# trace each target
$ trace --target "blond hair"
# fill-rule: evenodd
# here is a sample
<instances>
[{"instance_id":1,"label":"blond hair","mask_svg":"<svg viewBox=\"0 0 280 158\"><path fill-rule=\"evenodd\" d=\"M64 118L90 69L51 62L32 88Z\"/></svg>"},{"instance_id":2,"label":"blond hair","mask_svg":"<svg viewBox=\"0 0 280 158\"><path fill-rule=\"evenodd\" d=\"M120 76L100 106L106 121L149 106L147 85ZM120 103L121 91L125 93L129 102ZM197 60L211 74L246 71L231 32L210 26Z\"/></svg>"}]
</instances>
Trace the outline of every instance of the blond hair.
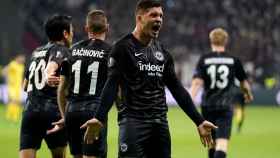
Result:
<instances>
[{"instance_id":1,"label":"blond hair","mask_svg":"<svg viewBox=\"0 0 280 158\"><path fill-rule=\"evenodd\" d=\"M212 30L209 35L210 41L210 42L212 45L221 46L225 46L227 44L228 40L228 34L224 29L220 28L216 28Z\"/></svg>"}]
</instances>

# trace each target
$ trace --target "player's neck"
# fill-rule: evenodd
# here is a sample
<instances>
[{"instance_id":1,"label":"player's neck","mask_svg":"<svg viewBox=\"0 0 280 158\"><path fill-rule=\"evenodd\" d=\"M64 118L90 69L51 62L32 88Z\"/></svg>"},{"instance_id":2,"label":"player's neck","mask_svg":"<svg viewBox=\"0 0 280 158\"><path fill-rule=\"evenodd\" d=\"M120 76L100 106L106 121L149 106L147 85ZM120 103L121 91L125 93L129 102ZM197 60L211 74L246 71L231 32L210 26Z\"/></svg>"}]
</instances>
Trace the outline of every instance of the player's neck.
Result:
<instances>
[{"instance_id":1,"label":"player's neck","mask_svg":"<svg viewBox=\"0 0 280 158\"><path fill-rule=\"evenodd\" d=\"M132 33L135 38L141 43L146 46L147 46L151 43L152 39L153 38L151 38L148 36L147 36L140 30L136 27L134 31Z\"/></svg>"},{"instance_id":2,"label":"player's neck","mask_svg":"<svg viewBox=\"0 0 280 158\"><path fill-rule=\"evenodd\" d=\"M211 47L213 52L221 53L225 52L225 47L224 46L220 46L212 45Z\"/></svg>"},{"instance_id":3,"label":"player's neck","mask_svg":"<svg viewBox=\"0 0 280 158\"><path fill-rule=\"evenodd\" d=\"M98 33L100 34L94 33L88 33L88 38L91 39L96 39L103 40L104 41L106 37L106 34L104 33Z\"/></svg>"},{"instance_id":4,"label":"player's neck","mask_svg":"<svg viewBox=\"0 0 280 158\"><path fill-rule=\"evenodd\" d=\"M62 39L61 41L52 41L50 42L55 43L59 45L65 45L65 43Z\"/></svg>"}]
</instances>

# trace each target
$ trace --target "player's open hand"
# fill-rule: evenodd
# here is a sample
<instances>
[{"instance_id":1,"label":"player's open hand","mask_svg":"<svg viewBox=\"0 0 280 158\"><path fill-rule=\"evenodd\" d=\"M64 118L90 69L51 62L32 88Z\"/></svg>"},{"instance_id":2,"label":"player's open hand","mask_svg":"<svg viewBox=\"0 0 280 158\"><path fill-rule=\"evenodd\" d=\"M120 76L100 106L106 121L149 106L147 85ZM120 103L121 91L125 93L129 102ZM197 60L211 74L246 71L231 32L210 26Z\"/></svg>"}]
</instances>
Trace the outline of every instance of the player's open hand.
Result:
<instances>
[{"instance_id":1,"label":"player's open hand","mask_svg":"<svg viewBox=\"0 0 280 158\"><path fill-rule=\"evenodd\" d=\"M84 142L87 144L91 144L96 140L99 138L99 134L101 129L103 126L101 122L95 118L88 120L87 122L83 124L80 128L83 129L87 128L85 133L84 136Z\"/></svg>"},{"instance_id":2,"label":"player's open hand","mask_svg":"<svg viewBox=\"0 0 280 158\"><path fill-rule=\"evenodd\" d=\"M198 126L198 130L200 137L201 141L204 146L210 148L208 147L212 147L214 146L214 142L212 137L211 132L214 128L215 129L219 128L212 123L208 121L204 121Z\"/></svg>"},{"instance_id":3,"label":"player's open hand","mask_svg":"<svg viewBox=\"0 0 280 158\"><path fill-rule=\"evenodd\" d=\"M249 102L253 101L254 98L252 94L250 93L248 94L244 94L245 102L246 103L251 103Z\"/></svg>"},{"instance_id":4,"label":"player's open hand","mask_svg":"<svg viewBox=\"0 0 280 158\"><path fill-rule=\"evenodd\" d=\"M60 79L60 77L55 76L55 72L45 75L47 76L46 80L48 85L52 87L57 87L59 83Z\"/></svg>"},{"instance_id":5,"label":"player's open hand","mask_svg":"<svg viewBox=\"0 0 280 158\"><path fill-rule=\"evenodd\" d=\"M47 134L51 134L59 131L64 128L64 124L65 122L63 118L61 119L59 121L51 123L53 124L51 125L55 126L51 129L47 130Z\"/></svg>"}]
</instances>

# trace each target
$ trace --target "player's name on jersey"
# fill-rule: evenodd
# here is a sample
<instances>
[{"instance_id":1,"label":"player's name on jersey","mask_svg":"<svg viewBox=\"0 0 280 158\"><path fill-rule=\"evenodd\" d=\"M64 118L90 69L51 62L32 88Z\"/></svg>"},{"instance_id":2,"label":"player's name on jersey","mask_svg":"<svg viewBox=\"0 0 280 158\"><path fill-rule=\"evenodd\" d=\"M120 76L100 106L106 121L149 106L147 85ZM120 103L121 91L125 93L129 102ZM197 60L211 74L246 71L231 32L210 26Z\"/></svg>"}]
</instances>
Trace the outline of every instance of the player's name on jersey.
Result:
<instances>
[{"instance_id":1,"label":"player's name on jersey","mask_svg":"<svg viewBox=\"0 0 280 158\"><path fill-rule=\"evenodd\" d=\"M46 55L47 51L45 50L43 51L35 51L33 55L33 57L38 58L47 56Z\"/></svg>"},{"instance_id":2,"label":"player's name on jersey","mask_svg":"<svg viewBox=\"0 0 280 158\"><path fill-rule=\"evenodd\" d=\"M92 57L103 58L104 56L104 50L95 50L80 48L82 49L74 49L72 52L72 56L85 56Z\"/></svg>"},{"instance_id":3,"label":"player's name on jersey","mask_svg":"<svg viewBox=\"0 0 280 158\"><path fill-rule=\"evenodd\" d=\"M234 64L234 62L233 58L225 58L219 57L221 58L209 58L204 60L204 62L206 65L211 64Z\"/></svg>"}]
</instances>

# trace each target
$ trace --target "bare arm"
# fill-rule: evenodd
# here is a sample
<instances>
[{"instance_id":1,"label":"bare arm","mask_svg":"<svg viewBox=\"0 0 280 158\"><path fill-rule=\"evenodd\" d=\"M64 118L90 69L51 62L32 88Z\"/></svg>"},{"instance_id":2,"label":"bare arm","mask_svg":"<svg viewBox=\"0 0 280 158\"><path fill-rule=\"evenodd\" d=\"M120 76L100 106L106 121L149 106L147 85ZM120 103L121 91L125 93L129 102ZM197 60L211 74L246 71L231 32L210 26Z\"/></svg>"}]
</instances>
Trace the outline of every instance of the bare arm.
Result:
<instances>
[{"instance_id":1,"label":"bare arm","mask_svg":"<svg viewBox=\"0 0 280 158\"><path fill-rule=\"evenodd\" d=\"M57 97L57 101L59 106L60 114L61 112L61 116L63 119L65 115L66 103L66 98L68 86L68 81L66 77L62 75L60 75L60 81L58 86Z\"/></svg>"},{"instance_id":2,"label":"bare arm","mask_svg":"<svg viewBox=\"0 0 280 158\"><path fill-rule=\"evenodd\" d=\"M190 90L190 94L193 101L197 95L198 92L201 87L202 89L202 87L204 83L202 79L198 78L194 78L192 81L192 82Z\"/></svg>"},{"instance_id":3,"label":"bare arm","mask_svg":"<svg viewBox=\"0 0 280 158\"><path fill-rule=\"evenodd\" d=\"M27 92L28 80L25 78L24 78L23 83L22 87L23 85L23 89L26 93Z\"/></svg>"},{"instance_id":4,"label":"bare arm","mask_svg":"<svg viewBox=\"0 0 280 158\"><path fill-rule=\"evenodd\" d=\"M56 62L52 61L50 61L47 66L45 72L46 80L48 85L52 87L56 87L59 83L59 77L55 76L57 70L59 66Z\"/></svg>"},{"instance_id":5,"label":"bare arm","mask_svg":"<svg viewBox=\"0 0 280 158\"><path fill-rule=\"evenodd\" d=\"M248 81L249 80L245 80L240 82L240 87L243 92L245 96L245 99L246 103L251 102L253 99L253 95L251 89L251 87Z\"/></svg>"}]
</instances>

